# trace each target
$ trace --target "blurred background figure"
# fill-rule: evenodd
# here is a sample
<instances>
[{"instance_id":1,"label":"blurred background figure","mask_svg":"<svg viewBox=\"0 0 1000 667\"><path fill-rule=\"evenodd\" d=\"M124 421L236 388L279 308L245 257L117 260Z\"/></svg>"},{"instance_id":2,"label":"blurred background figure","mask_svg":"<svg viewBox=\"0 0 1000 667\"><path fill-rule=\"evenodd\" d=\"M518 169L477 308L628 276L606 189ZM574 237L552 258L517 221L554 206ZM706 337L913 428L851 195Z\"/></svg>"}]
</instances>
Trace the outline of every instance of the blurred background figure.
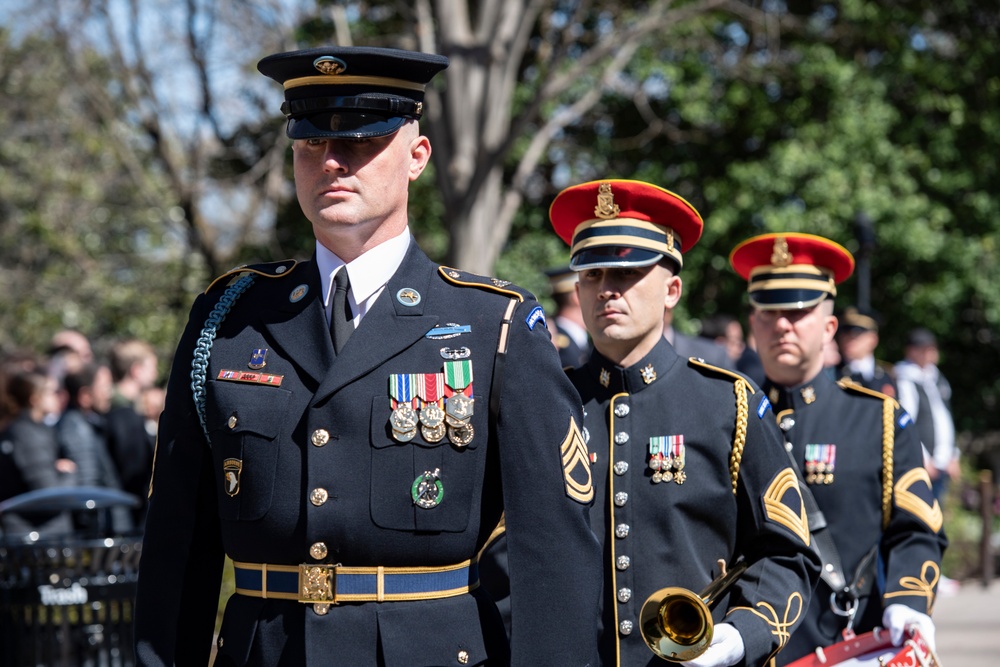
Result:
<instances>
[{"instance_id":1,"label":"blurred background figure","mask_svg":"<svg viewBox=\"0 0 1000 667\"><path fill-rule=\"evenodd\" d=\"M938 369L939 353L936 338L932 332L923 328L916 328L908 334L904 352L905 359L894 366L900 403L913 419L925 451L925 463L932 482L932 489L936 498L943 505L950 479L957 477L959 470L959 452L955 444L955 430L951 409L951 385Z\"/></svg>"},{"instance_id":2,"label":"blurred background figure","mask_svg":"<svg viewBox=\"0 0 1000 667\"><path fill-rule=\"evenodd\" d=\"M838 372L838 377L847 377L867 388L895 397L896 393L893 368L891 364L876 359L875 352L879 342L879 316L873 311L863 311L850 306L839 315L839 326L836 337L841 357Z\"/></svg>"},{"instance_id":3,"label":"blurred background figure","mask_svg":"<svg viewBox=\"0 0 1000 667\"><path fill-rule=\"evenodd\" d=\"M841 362L842 357L834 337L829 340L824 342L822 349L823 371L833 379L837 379L837 369Z\"/></svg>"},{"instance_id":4,"label":"blurred background figure","mask_svg":"<svg viewBox=\"0 0 1000 667\"><path fill-rule=\"evenodd\" d=\"M118 489L122 488L117 470L107 448L105 416L111 405L112 383L110 369L106 365L90 362L77 371L68 373L63 381L68 398L68 407L56 423L56 432L60 449L65 456L73 460L77 465L76 481L79 486L91 486ZM125 507L112 508L112 527L117 532L129 530L132 525L131 515ZM93 529L100 517L91 515L77 515L77 520L84 523L76 527L86 530Z\"/></svg>"},{"instance_id":5,"label":"blurred background figure","mask_svg":"<svg viewBox=\"0 0 1000 667\"><path fill-rule=\"evenodd\" d=\"M135 339L127 339L114 344L109 351L109 364L113 386L110 410L105 418L107 448L119 476L122 488L140 499L141 505L133 510L134 525L141 527L144 519L148 486L152 465L155 440L155 420L159 414L155 406L157 400L162 410L162 398L155 395L147 397L146 392L154 390L158 375L158 360L154 348L146 342ZM147 427L148 414L155 411L152 433ZM148 399L153 399L154 405L148 413L145 404Z\"/></svg>"},{"instance_id":6,"label":"blurred background figure","mask_svg":"<svg viewBox=\"0 0 1000 667\"><path fill-rule=\"evenodd\" d=\"M563 367L579 367L589 358L591 347L589 336L584 326L584 322L576 289L577 273L566 266L548 270L545 272L549 280L552 297L556 304L556 312L549 326Z\"/></svg>"},{"instance_id":7,"label":"blurred background figure","mask_svg":"<svg viewBox=\"0 0 1000 667\"><path fill-rule=\"evenodd\" d=\"M59 447L54 429L46 423L46 417L59 409L55 381L39 368L13 367L0 391L3 398L5 417L10 421L0 436L0 501L31 491L73 484L74 462L59 457ZM66 513L26 514L5 513L0 519L3 535L20 535L36 531L42 538L69 533L72 529L71 517Z\"/></svg>"},{"instance_id":8,"label":"blurred background figure","mask_svg":"<svg viewBox=\"0 0 1000 667\"><path fill-rule=\"evenodd\" d=\"M668 307L664 309L663 328L663 335L672 346L679 356L686 359L692 357L699 358L712 365L731 370L735 370L735 363L731 361L725 347L711 340L706 339L700 336L690 336L677 331L672 327L673 317L673 309Z\"/></svg>"},{"instance_id":9,"label":"blurred background figure","mask_svg":"<svg viewBox=\"0 0 1000 667\"><path fill-rule=\"evenodd\" d=\"M81 370L85 365L93 362L94 358L92 347L88 338L80 332L71 329L57 331L50 339L47 354L47 368L49 376L55 380L57 388L57 394L59 402L59 409L47 417L49 424L54 425L58 416L67 409L69 401L64 385L64 381L67 374Z\"/></svg>"}]
</instances>

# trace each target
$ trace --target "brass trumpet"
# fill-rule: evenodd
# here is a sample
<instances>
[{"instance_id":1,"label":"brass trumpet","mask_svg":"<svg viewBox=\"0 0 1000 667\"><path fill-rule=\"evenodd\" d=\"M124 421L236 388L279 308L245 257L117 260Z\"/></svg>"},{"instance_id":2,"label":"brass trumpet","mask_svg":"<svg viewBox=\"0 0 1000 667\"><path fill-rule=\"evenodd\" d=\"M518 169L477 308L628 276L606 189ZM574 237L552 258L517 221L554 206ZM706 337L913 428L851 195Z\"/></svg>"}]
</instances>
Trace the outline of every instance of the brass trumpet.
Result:
<instances>
[{"instance_id":1,"label":"brass trumpet","mask_svg":"<svg viewBox=\"0 0 1000 667\"><path fill-rule=\"evenodd\" d=\"M699 594L680 587L668 587L660 589L650 596L642 606L640 614L640 632L647 645L658 657L671 662L681 662L693 659L705 652L712 641L714 626L710 608L716 601L747 569L748 565L743 559L726 572L725 562L719 560L721 574Z\"/></svg>"}]
</instances>

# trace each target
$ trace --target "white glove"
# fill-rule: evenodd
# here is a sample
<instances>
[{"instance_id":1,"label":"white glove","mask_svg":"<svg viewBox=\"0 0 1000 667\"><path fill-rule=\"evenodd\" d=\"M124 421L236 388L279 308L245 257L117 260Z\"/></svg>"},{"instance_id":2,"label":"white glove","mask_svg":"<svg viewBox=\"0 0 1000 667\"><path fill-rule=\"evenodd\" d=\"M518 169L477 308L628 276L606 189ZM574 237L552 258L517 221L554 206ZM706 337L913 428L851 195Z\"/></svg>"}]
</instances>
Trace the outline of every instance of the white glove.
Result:
<instances>
[{"instance_id":1,"label":"white glove","mask_svg":"<svg viewBox=\"0 0 1000 667\"><path fill-rule=\"evenodd\" d=\"M745 656L745 646L741 635L735 627L727 623L721 623L714 626L712 642L706 651L695 659L680 663L686 667L729 667L739 662Z\"/></svg>"},{"instance_id":2,"label":"white glove","mask_svg":"<svg viewBox=\"0 0 1000 667\"><path fill-rule=\"evenodd\" d=\"M931 650L935 651L935 642L934 638L935 628L931 618L925 614L901 604L892 604L885 608L882 619L883 626L889 630L892 643L896 646L900 646L904 638L904 631L909 627L915 625Z\"/></svg>"}]
</instances>

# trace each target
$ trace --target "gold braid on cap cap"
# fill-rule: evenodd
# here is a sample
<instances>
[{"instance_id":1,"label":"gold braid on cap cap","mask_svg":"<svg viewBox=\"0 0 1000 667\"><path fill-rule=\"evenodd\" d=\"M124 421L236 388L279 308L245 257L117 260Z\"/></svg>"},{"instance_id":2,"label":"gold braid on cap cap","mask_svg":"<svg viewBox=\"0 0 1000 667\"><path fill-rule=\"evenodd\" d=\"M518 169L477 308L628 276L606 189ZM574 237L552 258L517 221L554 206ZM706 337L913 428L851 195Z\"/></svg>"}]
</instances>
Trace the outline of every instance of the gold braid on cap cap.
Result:
<instances>
[{"instance_id":1,"label":"gold braid on cap cap","mask_svg":"<svg viewBox=\"0 0 1000 667\"><path fill-rule=\"evenodd\" d=\"M614 203L614 197L610 183L600 183L597 197L598 203L594 210L595 216L601 219L614 219L620 214L620 207Z\"/></svg>"}]
</instances>

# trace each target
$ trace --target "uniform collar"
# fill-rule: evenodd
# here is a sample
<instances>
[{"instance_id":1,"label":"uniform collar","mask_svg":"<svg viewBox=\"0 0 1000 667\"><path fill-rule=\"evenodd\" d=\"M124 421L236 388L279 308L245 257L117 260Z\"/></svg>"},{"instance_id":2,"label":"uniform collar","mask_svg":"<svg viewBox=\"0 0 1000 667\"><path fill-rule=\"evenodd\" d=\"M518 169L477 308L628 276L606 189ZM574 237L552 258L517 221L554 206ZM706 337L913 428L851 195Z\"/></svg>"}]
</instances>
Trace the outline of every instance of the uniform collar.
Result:
<instances>
[{"instance_id":1,"label":"uniform collar","mask_svg":"<svg viewBox=\"0 0 1000 667\"><path fill-rule=\"evenodd\" d=\"M592 376L597 383L613 394L624 393L634 394L663 380L679 358L665 338L661 337L652 350L640 361L627 368L623 368L614 364L595 349L585 367L587 374Z\"/></svg>"},{"instance_id":2,"label":"uniform collar","mask_svg":"<svg viewBox=\"0 0 1000 667\"><path fill-rule=\"evenodd\" d=\"M835 382L827 372L822 371L810 381L791 387L785 387L777 384L768 379L764 385L765 392L772 404L776 414L780 413L785 410L800 410L819 403L828 393L832 392L835 386Z\"/></svg>"},{"instance_id":3,"label":"uniform collar","mask_svg":"<svg viewBox=\"0 0 1000 667\"><path fill-rule=\"evenodd\" d=\"M401 234L378 245L346 265L350 281L350 294L352 302L352 308L365 301L384 286L395 273L402 262L410 243L411 237L407 226ZM329 249L317 242L316 251L317 266L322 284L322 293L324 297L324 306L328 306L332 295L333 278L338 270L345 265L344 261Z\"/></svg>"}]
</instances>

